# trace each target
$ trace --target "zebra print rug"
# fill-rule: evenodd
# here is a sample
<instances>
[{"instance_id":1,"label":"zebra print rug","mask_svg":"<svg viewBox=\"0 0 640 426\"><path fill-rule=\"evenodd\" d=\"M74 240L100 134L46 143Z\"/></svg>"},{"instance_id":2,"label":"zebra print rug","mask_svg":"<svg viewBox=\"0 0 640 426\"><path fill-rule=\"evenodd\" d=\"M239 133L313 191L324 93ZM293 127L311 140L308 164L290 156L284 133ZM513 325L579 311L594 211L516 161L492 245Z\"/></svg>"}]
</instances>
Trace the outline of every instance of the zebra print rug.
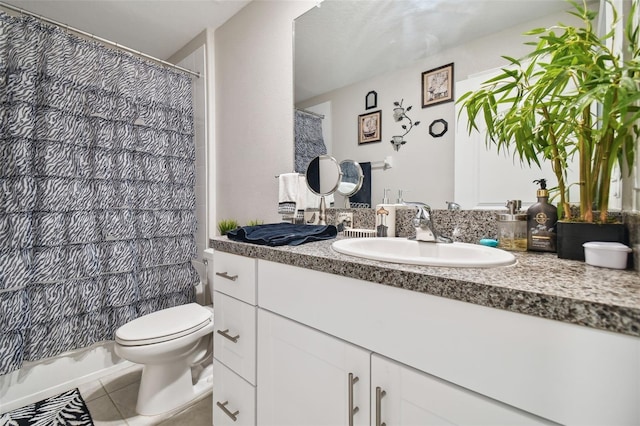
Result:
<instances>
[{"instance_id":1,"label":"zebra print rug","mask_svg":"<svg viewBox=\"0 0 640 426\"><path fill-rule=\"evenodd\" d=\"M4 413L0 415L0 426L94 426L93 421L85 403L77 388L58 395L43 400L33 404Z\"/></svg>"}]
</instances>

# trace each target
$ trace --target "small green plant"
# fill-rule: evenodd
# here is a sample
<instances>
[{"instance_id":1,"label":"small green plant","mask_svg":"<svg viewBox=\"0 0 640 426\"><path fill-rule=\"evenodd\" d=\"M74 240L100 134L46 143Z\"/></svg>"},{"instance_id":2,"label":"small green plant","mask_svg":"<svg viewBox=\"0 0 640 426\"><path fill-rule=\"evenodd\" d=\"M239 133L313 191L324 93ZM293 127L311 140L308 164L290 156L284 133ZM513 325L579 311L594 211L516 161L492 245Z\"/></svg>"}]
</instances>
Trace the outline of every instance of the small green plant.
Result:
<instances>
[{"instance_id":1,"label":"small green plant","mask_svg":"<svg viewBox=\"0 0 640 426\"><path fill-rule=\"evenodd\" d=\"M235 220L231 219L226 219L218 222L217 226L219 231L222 236L226 235L229 231L233 230L239 227L239 223Z\"/></svg>"},{"instance_id":2,"label":"small green plant","mask_svg":"<svg viewBox=\"0 0 640 426\"><path fill-rule=\"evenodd\" d=\"M264 224L264 221L256 219L252 220L251 219L248 223L248 226L255 226Z\"/></svg>"}]
</instances>

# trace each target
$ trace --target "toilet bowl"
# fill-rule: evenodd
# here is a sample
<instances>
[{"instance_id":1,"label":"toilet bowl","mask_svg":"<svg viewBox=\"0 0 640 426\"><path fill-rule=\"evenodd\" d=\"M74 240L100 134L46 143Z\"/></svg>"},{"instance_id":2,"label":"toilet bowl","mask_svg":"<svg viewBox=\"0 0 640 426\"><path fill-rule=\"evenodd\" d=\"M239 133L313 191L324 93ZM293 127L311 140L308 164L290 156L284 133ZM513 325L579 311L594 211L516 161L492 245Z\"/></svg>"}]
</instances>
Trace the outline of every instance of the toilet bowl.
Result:
<instances>
[{"instance_id":1,"label":"toilet bowl","mask_svg":"<svg viewBox=\"0 0 640 426\"><path fill-rule=\"evenodd\" d=\"M196 303L191 303L154 312L131 321L117 329L114 348L117 355L132 362L144 365L139 390L136 411L143 415L154 415L170 411L191 401L196 395L192 379L191 367L209 354L212 342L213 322L213 311Z\"/></svg>"}]
</instances>

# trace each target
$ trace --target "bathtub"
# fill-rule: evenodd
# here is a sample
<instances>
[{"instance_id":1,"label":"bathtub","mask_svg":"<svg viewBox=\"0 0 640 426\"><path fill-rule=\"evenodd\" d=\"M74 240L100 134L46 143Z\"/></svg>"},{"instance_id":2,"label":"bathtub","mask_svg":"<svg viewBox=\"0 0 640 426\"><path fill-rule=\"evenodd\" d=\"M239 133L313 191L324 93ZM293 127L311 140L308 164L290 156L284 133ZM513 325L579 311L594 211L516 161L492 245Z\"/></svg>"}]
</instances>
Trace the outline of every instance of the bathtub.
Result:
<instances>
[{"instance_id":1,"label":"bathtub","mask_svg":"<svg viewBox=\"0 0 640 426\"><path fill-rule=\"evenodd\" d=\"M106 341L94 345L88 348L79 349L54 357L34 362L25 362L22 368L18 370L0 377L0 412L6 412L38 401L95 380L105 375L114 373L133 364L120 358L113 352L113 341Z\"/></svg>"}]
</instances>

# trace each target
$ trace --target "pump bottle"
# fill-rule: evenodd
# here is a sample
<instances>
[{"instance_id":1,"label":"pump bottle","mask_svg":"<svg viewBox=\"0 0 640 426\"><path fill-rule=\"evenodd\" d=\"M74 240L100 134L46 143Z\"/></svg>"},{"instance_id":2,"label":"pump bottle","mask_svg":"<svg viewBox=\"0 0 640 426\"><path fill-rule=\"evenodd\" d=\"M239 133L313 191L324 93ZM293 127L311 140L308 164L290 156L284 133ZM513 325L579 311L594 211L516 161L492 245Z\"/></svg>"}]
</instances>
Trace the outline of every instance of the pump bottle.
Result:
<instances>
[{"instance_id":1,"label":"pump bottle","mask_svg":"<svg viewBox=\"0 0 640 426\"><path fill-rule=\"evenodd\" d=\"M557 208L548 203L549 192L546 187L546 179L541 179L533 181L541 186L537 191L537 198L538 202L529 207L527 211L527 249L531 251L556 252L556 247L557 237L556 233L557 213Z\"/></svg>"}]
</instances>

